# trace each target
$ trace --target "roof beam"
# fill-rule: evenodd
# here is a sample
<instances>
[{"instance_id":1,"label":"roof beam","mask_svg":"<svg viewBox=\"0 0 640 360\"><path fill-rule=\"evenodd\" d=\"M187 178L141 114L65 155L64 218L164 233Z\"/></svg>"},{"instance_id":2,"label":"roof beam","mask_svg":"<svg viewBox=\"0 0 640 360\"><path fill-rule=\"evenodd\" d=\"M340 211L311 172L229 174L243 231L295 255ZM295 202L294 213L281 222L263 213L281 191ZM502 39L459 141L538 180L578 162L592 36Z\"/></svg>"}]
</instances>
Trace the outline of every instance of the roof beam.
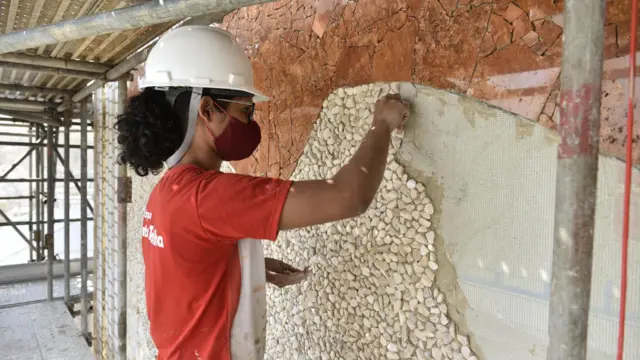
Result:
<instances>
[{"instance_id":1,"label":"roof beam","mask_svg":"<svg viewBox=\"0 0 640 360\"><path fill-rule=\"evenodd\" d=\"M70 70L36 65L15 63L4 61L0 61L0 68L4 68L12 70L26 71L30 71L51 74L61 76L68 76L81 78L88 79L93 79L101 75L93 72L74 70Z\"/></svg>"},{"instance_id":2,"label":"roof beam","mask_svg":"<svg viewBox=\"0 0 640 360\"><path fill-rule=\"evenodd\" d=\"M18 120L48 125L58 126L62 126L62 122L57 119L53 119L47 114L43 112L41 113L24 113L19 111L9 110L0 109L0 114L3 115L9 116L13 119L10 120Z\"/></svg>"},{"instance_id":3,"label":"roof beam","mask_svg":"<svg viewBox=\"0 0 640 360\"><path fill-rule=\"evenodd\" d=\"M7 108L26 111L37 111L35 112L44 111L47 109L57 105L56 103L47 102L41 101L25 100L2 98L0 98L0 108Z\"/></svg>"},{"instance_id":4,"label":"roof beam","mask_svg":"<svg viewBox=\"0 0 640 360\"><path fill-rule=\"evenodd\" d=\"M68 90L64 89L45 87L26 86L15 84L0 84L0 91L16 92L27 93L27 92L32 93L50 94L59 95L67 97L71 97L73 95L73 91Z\"/></svg>"},{"instance_id":5,"label":"roof beam","mask_svg":"<svg viewBox=\"0 0 640 360\"><path fill-rule=\"evenodd\" d=\"M110 66L105 64L83 61L65 59L34 55L11 53L0 54L0 61L22 64L29 65L34 65L67 70L74 70L97 73L97 74L101 74L109 70Z\"/></svg>"},{"instance_id":6,"label":"roof beam","mask_svg":"<svg viewBox=\"0 0 640 360\"><path fill-rule=\"evenodd\" d=\"M8 33L13 31L17 13L19 0L11 0L7 19L6 24L5 32Z\"/></svg>"},{"instance_id":7,"label":"roof beam","mask_svg":"<svg viewBox=\"0 0 640 360\"><path fill-rule=\"evenodd\" d=\"M89 96L94 91L104 86L107 82L116 80L130 71L137 66L145 61L151 48L147 48L133 55L107 72L104 78L96 80L76 93L71 98L73 102L78 102ZM66 107L64 103L57 108L57 111L62 112Z\"/></svg>"},{"instance_id":8,"label":"roof beam","mask_svg":"<svg viewBox=\"0 0 640 360\"><path fill-rule=\"evenodd\" d=\"M0 54L52 44L90 37L122 30L137 28L162 23L179 20L200 14L217 13L225 14L239 8L274 1L270 0L166 0L162 1L150 1L140 5L123 8L95 15L82 17L22 31L14 32L0 36Z\"/></svg>"},{"instance_id":9,"label":"roof beam","mask_svg":"<svg viewBox=\"0 0 640 360\"><path fill-rule=\"evenodd\" d=\"M42 112L48 109L53 109L60 104L59 103L42 101L23 99L16 99L0 98L0 108L10 110L34 113L32 112ZM79 110L79 106L77 103L73 105L73 112L78 114ZM88 106L89 111L92 111L92 106Z\"/></svg>"}]
</instances>

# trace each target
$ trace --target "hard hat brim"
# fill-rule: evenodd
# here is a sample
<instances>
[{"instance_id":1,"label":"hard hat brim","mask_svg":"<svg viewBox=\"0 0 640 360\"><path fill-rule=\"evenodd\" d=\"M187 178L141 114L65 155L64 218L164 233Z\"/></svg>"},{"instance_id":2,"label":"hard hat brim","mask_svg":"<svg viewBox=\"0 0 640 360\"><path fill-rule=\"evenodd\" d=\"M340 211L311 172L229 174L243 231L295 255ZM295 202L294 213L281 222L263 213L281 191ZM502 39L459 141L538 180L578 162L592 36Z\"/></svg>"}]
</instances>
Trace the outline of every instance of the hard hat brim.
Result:
<instances>
[{"instance_id":1,"label":"hard hat brim","mask_svg":"<svg viewBox=\"0 0 640 360\"><path fill-rule=\"evenodd\" d=\"M193 88L195 87L216 90L214 89L227 90L234 90L249 93L253 95L253 101L256 103L269 101L269 98L253 86L248 85L240 86L235 86L227 84L219 86L204 86L183 81L172 81L159 83L155 82L145 82L145 78L139 79L139 89L151 87L162 89L166 89L174 87L188 87Z\"/></svg>"}]
</instances>

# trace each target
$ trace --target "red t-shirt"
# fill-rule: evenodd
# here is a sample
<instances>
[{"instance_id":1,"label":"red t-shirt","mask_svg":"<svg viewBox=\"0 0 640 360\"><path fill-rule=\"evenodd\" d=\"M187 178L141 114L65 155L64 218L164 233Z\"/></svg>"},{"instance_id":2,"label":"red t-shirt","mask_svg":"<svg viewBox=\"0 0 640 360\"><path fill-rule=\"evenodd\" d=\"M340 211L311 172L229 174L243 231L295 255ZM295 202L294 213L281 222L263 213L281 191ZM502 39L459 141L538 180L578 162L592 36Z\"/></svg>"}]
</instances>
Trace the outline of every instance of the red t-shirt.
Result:
<instances>
[{"instance_id":1,"label":"red t-shirt","mask_svg":"<svg viewBox=\"0 0 640 360\"><path fill-rule=\"evenodd\" d=\"M152 339L158 349L158 360L201 359L230 360L230 333L239 298L241 275L237 241L244 238L276 240L280 216L291 185L291 181L255 177L204 170L193 165L182 165L169 170L157 184L151 193L144 215L142 234L142 245L145 267L146 301Z\"/></svg>"}]
</instances>

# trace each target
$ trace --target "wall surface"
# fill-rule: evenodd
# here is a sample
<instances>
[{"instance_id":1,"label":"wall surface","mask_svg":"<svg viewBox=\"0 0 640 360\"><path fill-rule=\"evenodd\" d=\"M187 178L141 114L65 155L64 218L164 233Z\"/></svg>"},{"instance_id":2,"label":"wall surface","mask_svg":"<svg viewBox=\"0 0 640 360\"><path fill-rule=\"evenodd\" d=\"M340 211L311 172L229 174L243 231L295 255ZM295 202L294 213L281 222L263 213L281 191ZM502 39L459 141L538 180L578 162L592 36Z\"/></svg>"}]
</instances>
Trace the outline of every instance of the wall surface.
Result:
<instances>
[{"instance_id":1,"label":"wall surface","mask_svg":"<svg viewBox=\"0 0 640 360\"><path fill-rule=\"evenodd\" d=\"M322 102L334 89L378 82L407 81L463 94L492 104L553 129L558 122L559 81L562 52L564 1L550 0L282 0L241 9L227 16L222 26L237 37L251 58L257 87L273 100L258 106L257 120L264 129L263 142L252 158L235 165L240 173L289 177L295 167L322 107ZM606 4L601 129L601 152L624 158L626 106L631 5L631 0L607 0ZM640 165L640 146L636 146L634 158ZM640 73L636 73L636 82L640 87Z\"/></svg>"},{"instance_id":2,"label":"wall surface","mask_svg":"<svg viewBox=\"0 0 640 360\"><path fill-rule=\"evenodd\" d=\"M409 177L394 159L403 137L393 136L384 179L374 201L366 213L356 218L304 229L283 232L275 243L265 243L266 255L284 260L300 267L311 264L314 273L312 278L301 285L283 289L269 288L269 315L267 353L269 359L477 359L468 338L464 317L453 323L450 315L456 311L447 305L448 300L434 281L439 270L439 262L432 223L434 205L427 195L425 187ZM387 84L373 84L353 88L339 89L329 96L291 179L302 180L330 178L352 157L371 125L375 101L380 96L398 89Z\"/></svg>"},{"instance_id":3,"label":"wall surface","mask_svg":"<svg viewBox=\"0 0 640 360\"><path fill-rule=\"evenodd\" d=\"M414 106L403 138L395 136L382 188L368 213L357 219L300 230L283 232L276 243L263 245L268 256L279 258L298 266L311 265L315 275L301 285L282 289L269 288L269 315L267 353L268 359L377 359L381 358L456 359L545 359L552 243L557 133L518 116L456 94L406 83L338 89L328 97L295 169L292 179L324 178L332 175L350 158L370 122L373 100L383 92L399 90ZM589 360L610 359L615 350L619 275L619 244L623 163L603 156L600 163L589 345ZM139 226L148 195L159 177L134 178L133 199L129 215L128 275L128 359L149 359L155 350L149 335L144 298L144 272L139 239ZM629 281L626 359L638 358L640 286L637 282ZM630 252L630 280L640 276L638 225L634 223ZM637 218L640 187L638 170L634 173L633 217Z\"/></svg>"},{"instance_id":4,"label":"wall surface","mask_svg":"<svg viewBox=\"0 0 640 360\"><path fill-rule=\"evenodd\" d=\"M149 334L149 323L146 311L144 276L144 264L142 255L141 228L143 221L142 216L150 193L156 183L161 177L152 175L143 178L132 173L132 202L129 207L127 217L128 231L127 254L127 274L129 274L127 281L127 358L138 360L152 359L155 354L155 348Z\"/></svg>"},{"instance_id":5,"label":"wall surface","mask_svg":"<svg viewBox=\"0 0 640 360\"><path fill-rule=\"evenodd\" d=\"M402 84L401 92L405 98L412 99L414 110L399 156L399 161L407 167L407 172L425 183L428 196L433 199L436 210L433 220L440 264L436 282L449 298L460 298L456 307L466 308L466 320L475 340L487 359L545 359L553 238L556 158L558 138L556 133L519 117L460 96L429 88ZM617 338L624 164L616 159L601 157L599 163L595 237L589 337L589 359L611 359L615 353ZM632 221L629 255L629 280L625 359L640 358L640 285L637 280L640 275L640 222ZM635 169L632 201L632 220L640 215L640 172Z\"/></svg>"},{"instance_id":6,"label":"wall surface","mask_svg":"<svg viewBox=\"0 0 640 360\"><path fill-rule=\"evenodd\" d=\"M558 119L558 97L563 25L561 1L546 0L468 1L444 0L283 0L238 10L226 17L223 26L237 36L251 58L257 86L273 99L258 106L256 117L263 130L263 140L257 152L249 160L234 164L238 172L288 178L294 171L301 171L299 161L315 128L325 100L334 89L382 81L409 81L473 96L553 129ZM555 133L546 132L516 116L461 98L465 106L446 103L456 95L438 91L432 98L444 101L447 110L415 119L414 124L428 127L419 137L410 126L406 135L414 138L412 147L404 146L397 161L406 166L407 172L426 185L426 195L432 199L438 271L436 282L447 295L450 317L464 331L471 331L472 348L492 356L491 349L515 347L519 352L532 336L536 337L526 353L543 359L550 264L555 142ZM621 202L621 164L608 158L601 160L600 186L595 263L603 277L594 279L592 324L607 330L604 336L591 331L594 346L610 353L614 342L618 279L619 229ZM96 222L96 257L103 267L97 275L96 335L110 352L104 352L102 357L114 356L115 344L108 344L107 336L116 326L114 292L117 269L115 181L115 147L112 128L104 124L103 135L95 134L104 145L101 159L96 154L96 215L103 223ZM628 65L630 0L607 0L602 106L601 149L614 157L623 154L626 80ZM148 336L138 224L148 194L159 177L139 178L133 175L134 201L129 211L128 282L128 358L148 359L155 350ZM637 229L632 229L631 276L638 277ZM499 341L496 334L519 334L514 328L522 329L521 342ZM628 336L638 329L638 308L631 308ZM468 142L478 151L472 152L457 137L464 136L487 143ZM638 306L638 288L631 288L629 306ZM446 114L453 119L433 128L431 121ZM508 246L486 246L499 240ZM302 264L311 258L301 256L295 260ZM640 147L636 146L635 161L640 159ZM471 119L467 130L462 119ZM337 137L331 147L345 139ZM424 144L421 139L437 140Z\"/></svg>"}]
</instances>

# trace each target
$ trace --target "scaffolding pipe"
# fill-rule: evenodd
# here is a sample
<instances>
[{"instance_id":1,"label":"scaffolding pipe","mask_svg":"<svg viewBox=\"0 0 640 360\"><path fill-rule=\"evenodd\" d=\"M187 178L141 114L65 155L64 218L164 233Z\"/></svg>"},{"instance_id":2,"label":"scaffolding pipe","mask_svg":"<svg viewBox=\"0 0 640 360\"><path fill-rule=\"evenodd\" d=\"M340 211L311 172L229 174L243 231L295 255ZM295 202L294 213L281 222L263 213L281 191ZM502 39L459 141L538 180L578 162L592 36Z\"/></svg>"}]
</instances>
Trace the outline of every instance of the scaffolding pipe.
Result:
<instances>
[{"instance_id":1,"label":"scaffolding pipe","mask_svg":"<svg viewBox=\"0 0 640 360\"><path fill-rule=\"evenodd\" d=\"M116 66L106 73L105 79L97 80L90 85L82 89L72 96L72 100L75 102L79 102L91 94L96 90L103 87L107 82L115 80L125 75L134 68L145 61L151 49L151 46L134 54Z\"/></svg>"},{"instance_id":2,"label":"scaffolding pipe","mask_svg":"<svg viewBox=\"0 0 640 360\"><path fill-rule=\"evenodd\" d=\"M81 198L81 243L80 245L81 251L81 327L82 333L85 339L89 340L88 321L88 306L87 290L88 274L87 269L88 263L87 240L87 165L87 124L88 120L87 111L87 102L81 102L81 114L80 118L81 122L81 174L80 178L81 192L80 196Z\"/></svg>"},{"instance_id":3,"label":"scaffolding pipe","mask_svg":"<svg viewBox=\"0 0 640 360\"><path fill-rule=\"evenodd\" d=\"M115 80L125 75L130 71L145 61L152 47L148 47L134 54L114 67L106 73L104 78L95 81L89 85L82 89L72 96L72 100L75 102L79 102L97 90L103 87L107 82ZM61 107L58 107L57 111L61 111Z\"/></svg>"},{"instance_id":4,"label":"scaffolding pipe","mask_svg":"<svg viewBox=\"0 0 640 360\"><path fill-rule=\"evenodd\" d=\"M5 221L5 223L1 225L7 224L13 227L13 228L24 241L29 245L30 249L32 249L33 245L17 226L15 222L14 222L6 215L2 209L0 209L0 217L2 217Z\"/></svg>"},{"instance_id":5,"label":"scaffolding pipe","mask_svg":"<svg viewBox=\"0 0 640 360\"><path fill-rule=\"evenodd\" d=\"M91 72L101 74L109 69L109 65L99 63L57 58L17 53L7 53L5 54L0 54L0 61L22 64L48 67L69 70L75 70L85 72Z\"/></svg>"},{"instance_id":6,"label":"scaffolding pipe","mask_svg":"<svg viewBox=\"0 0 640 360\"><path fill-rule=\"evenodd\" d=\"M0 107L7 108L13 108L18 109L22 111L27 111L36 112L40 111L44 112L47 108L55 107L59 104L56 103L33 100L16 99L0 98Z\"/></svg>"},{"instance_id":7,"label":"scaffolding pipe","mask_svg":"<svg viewBox=\"0 0 640 360\"><path fill-rule=\"evenodd\" d=\"M136 53L113 68L106 73L104 78L96 80L89 85L80 90L75 94L71 98L73 102L77 102L81 101L90 95L95 91L103 87L107 82L115 80L126 74L134 68L145 61L151 48L147 48ZM66 105L65 104L58 106L57 111L63 111Z\"/></svg>"},{"instance_id":8,"label":"scaffolding pipe","mask_svg":"<svg viewBox=\"0 0 640 360\"><path fill-rule=\"evenodd\" d=\"M33 196L26 195L23 195L19 196L4 196L0 197L0 200L25 200L29 199L29 200L33 199Z\"/></svg>"},{"instance_id":9,"label":"scaffolding pipe","mask_svg":"<svg viewBox=\"0 0 640 360\"><path fill-rule=\"evenodd\" d=\"M5 115L2 114L2 110L0 108L0 127L21 128L29 128L30 123L26 124L18 119L11 119L11 120L3 118ZM10 121L12 122L7 122Z\"/></svg>"},{"instance_id":10,"label":"scaffolding pipe","mask_svg":"<svg viewBox=\"0 0 640 360\"><path fill-rule=\"evenodd\" d=\"M36 300L13 303L4 304L0 305L0 310L1 310L18 307L39 304L49 301L45 299L46 300ZM74 295L71 299L71 303L76 303L80 301L80 296L78 295ZM62 300L64 298L62 297L54 297L54 301ZM89 293L93 295L93 292ZM74 316L74 313L70 315Z\"/></svg>"},{"instance_id":11,"label":"scaffolding pipe","mask_svg":"<svg viewBox=\"0 0 640 360\"><path fill-rule=\"evenodd\" d=\"M66 164L62 161L60 161L64 170L64 300L65 304L69 305L70 295L70 214L70 160ZM71 112L67 110L64 115L64 159L70 159L70 138ZM66 103L70 105L70 99L66 99Z\"/></svg>"},{"instance_id":12,"label":"scaffolding pipe","mask_svg":"<svg viewBox=\"0 0 640 360\"><path fill-rule=\"evenodd\" d=\"M34 208L33 204L34 200L33 191L33 183L29 183L29 197L28 195L29 203L29 210L28 221L29 221L28 228L29 238L33 241L33 231L34 227L33 220L33 212ZM33 177L33 151L30 151L28 158L29 165L28 174L29 178ZM35 251L32 243L30 243L29 250L29 261L32 262L34 261L34 255ZM34 125L29 123L29 129L28 134L29 144L33 144L33 134L32 130Z\"/></svg>"},{"instance_id":13,"label":"scaffolding pipe","mask_svg":"<svg viewBox=\"0 0 640 360\"><path fill-rule=\"evenodd\" d=\"M119 354L121 359L126 359L126 334L127 330L126 323L126 312L127 308L126 304L127 292L127 205L131 200L131 178L128 177L126 164L118 164L118 192L117 196L118 204L118 268L118 284L119 288L118 297L119 309L118 324ZM120 113L124 110L127 99L127 82L125 78L118 81L118 112Z\"/></svg>"},{"instance_id":14,"label":"scaffolding pipe","mask_svg":"<svg viewBox=\"0 0 640 360\"><path fill-rule=\"evenodd\" d=\"M9 265L4 265L0 266L0 285L17 283L21 282L38 281L46 280L46 264L41 262L36 263L32 263ZM53 274L56 279L63 277L63 263L60 261L54 261ZM76 276L80 275L80 263L79 259L73 259L71 262L71 276ZM89 272L94 272L93 266L90 265Z\"/></svg>"},{"instance_id":15,"label":"scaffolding pipe","mask_svg":"<svg viewBox=\"0 0 640 360\"><path fill-rule=\"evenodd\" d=\"M59 22L49 25L14 32L0 36L0 54L47 45L60 43L120 31L180 20L189 17L213 12L225 14L239 8L269 2L273 0L166 0L162 1L152 1L139 5L114 10L94 15Z\"/></svg>"},{"instance_id":16,"label":"scaffolding pipe","mask_svg":"<svg viewBox=\"0 0 640 360\"><path fill-rule=\"evenodd\" d=\"M75 178L71 172L71 169L65 165L65 161L62 157L57 149L55 149L56 155L63 166L66 170L65 171L65 176L68 175L79 193L81 192L81 187L80 189L79 181ZM87 206L89 210L93 213L94 211L92 206L87 200Z\"/></svg>"},{"instance_id":17,"label":"scaffolding pipe","mask_svg":"<svg viewBox=\"0 0 640 360\"><path fill-rule=\"evenodd\" d=\"M65 76L91 80L96 78L101 75L94 72L91 72L75 70L70 70L43 66L26 64L16 63L4 61L0 61L0 68L16 71L27 71L40 73L47 74L51 74L57 76Z\"/></svg>"},{"instance_id":18,"label":"scaffolding pipe","mask_svg":"<svg viewBox=\"0 0 640 360\"><path fill-rule=\"evenodd\" d=\"M40 248L41 233L42 227L41 220L42 222L40 207L41 209L41 201L39 201L41 190L41 182L39 181L35 183L35 194L33 194L35 200L36 222L36 229L33 235L33 239L35 243L36 253L36 261L40 261L42 260ZM37 149L35 152L35 178L38 179L40 178L41 162L41 149ZM42 135L39 130L41 125L34 124L35 128L35 135L37 140L42 142Z\"/></svg>"},{"instance_id":19,"label":"scaffolding pipe","mask_svg":"<svg viewBox=\"0 0 640 360\"><path fill-rule=\"evenodd\" d=\"M45 225L47 224L47 220L45 216L45 208L44 204L41 204L40 209L40 217L43 222L40 234L39 240L41 245L40 249L41 251L40 256L42 261L46 260L45 259L45 246L44 246L46 238L45 237ZM44 148L38 148L36 151L40 152L40 177L39 182L43 182L43 183L47 181L47 176L45 172L45 155ZM42 203L41 199L43 194L46 192L45 188L45 184L41 184L39 197L35 200ZM41 133L41 137L46 139L46 128L44 125L39 128Z\"/></svg>"},{"instance_id":20,"label":"scaffolding pipe","mask_svg":"<svg viewBox=\"0 0 640 360\"><path fill-rule=\"evenodd\" d=\"M29 129L29 133L24 133L4 132L0 132L0 136L17 137L25 137L29 138L33 137L32 136L30 132L32 131L30 130ZM26 143L30 146L34 145L33 144L32 140L30 139L28 143ZM1 124L0 127L2 126Z\"/></svg>"},{"instance_id":21,"label":"scaffolding pipe","mask_svg":"<svg viewBox=\"0 0 640 360\"><path fill-rule=\"evenodd\" d=\"M32 147L19 159L6 171L1 175L0 174L0 179L4 179L28 157L30 156L32 152L36 149L37 145L41 145L40 141L39 143L32 144L26 143L27 145L31 145Z\"/></svg>"},{"instance_id":22,"label":"scaffolding pipe","mask_svg":"<svg viewBox=\"0 0 640 360\"><path fill-rule=\"evenodd\" d=\"M45 182L48 180L45 178L30 178L32 179L24 178L19 178L15 179L0 179L0 183L24 183L33 182L40 183ZM57 178L53 181L58 182L62 182L65 180L63 179ZM94 179L90 178L86 180L93 183Z\"/></svg>"},{"instance_id":23,"label":"scaffolding pipe","mask_svg":"<svg viewBox=\"0 0 640 360\"><path fill-rule=\"evenodd\" d=\"M47 199L47 232L45 236L45 246L47 250L47 299L52 302L53 298L53 277L54 235L54 203L53 199L55 190L54 189L55 168L54 163L54 127L48 124L47 129Z\"/></svg>"},{"instance_id":24,"label":"scaffolding pipe","mask_svg":"<svg viewBox=\"0 0 640 360\"><path fill-rule=\"evenodd\" d=\"M46 145L41 143L31 144L27 142L22 142L4 141L0 141L0 146L13 146L18 147L22 146L24 147L28 146L37 147L45 147ZM70 149L79 149L82 147L79 145L69 145ZM65 145L62 145L56 144L56 148L59 147L65 147ZM89 146L86 148L90 149L93 149L93 146Z\"/></svg>"},{"instance_id":25,"label":"scaffolding pipe","mask_svg":"<svg viewBox=\"0 0 640 360\"><path fill-rule=\"evenodd\" d=\"M10 223L0 223L0 227L13 226L13 225L18 226L22 226L29 225L29 221L24 220L26 221L13 221ZM69 220L71 223L80 222L81 222L82 218L74 218ZM38 221L31 222L35 225L40 224L45 224L48 222L45 220ZM65 219L56 219L55 218L54 223L63 223ZM94 219L93 217L89 217L88 216L87 221L93 221Z\"/></svg>"},{"instance_id":26,"label":"scaffolding pipe","mask_svg":"<svg viewBox=\"0 0 640 360\"><path fill-rule=\"evenodd\" d=\"M39 93L49 95L59 95L69 97L73 95L73 91L64 89L53 88L47 87L25 86L16 84L0 84L0 91L4 91L21 93Z\"/></svg>"},{"instance_id":27,"label":"scaffolding pipe","mask_svg":"<svg viewBox=\"0 0 640 360\"><path fill-rule=\"evenodd\" d=\"M58 163L57 159L55 155L55 151L57 150L58 143L59 145L60 133L59 128L55 127L54 128L54 141L53 145L54 155L53 162L54 166L53 171L54 177L57 173L57 169ZM55 198L57 184L54 180L53 185L53 192L49 193L52 194L51 198L55 205L56 196ZM55 110L51 110L52 113Z\"/></svg>"},{"instance_id":28,"label":"scaffolding pipe","mask_svg":"<svg viewBox=\"0 0 640 360\"><path fill-rule=\"evenodd\" d=\"M564 12L564 39L561 74L560 117L558 129L561 137L558 151L551 292L548 323L549 343L547 360L586 360L592 265L598 159L600 102L603 55L605 4L602 0L566 0Z\"/></svg>"},{"instance_id":29,"label":"scaffolding pipe","mask_svg":"<svg viewBox=\"0 0 640 360\"><path fill-rule=\"evenodd\" d=\"M15 120L21 120L33 123L49 125L56 126L61 126L61 120L53 119L49 116L43 112L38 114L34 113L26 113L14 110L0 109L0 115L9 116ZM2 126L10 126L12 125L6 124L2 124ZM15 124L16 127L20 127L19 124Z\"/></svg>"}]
</instances>

